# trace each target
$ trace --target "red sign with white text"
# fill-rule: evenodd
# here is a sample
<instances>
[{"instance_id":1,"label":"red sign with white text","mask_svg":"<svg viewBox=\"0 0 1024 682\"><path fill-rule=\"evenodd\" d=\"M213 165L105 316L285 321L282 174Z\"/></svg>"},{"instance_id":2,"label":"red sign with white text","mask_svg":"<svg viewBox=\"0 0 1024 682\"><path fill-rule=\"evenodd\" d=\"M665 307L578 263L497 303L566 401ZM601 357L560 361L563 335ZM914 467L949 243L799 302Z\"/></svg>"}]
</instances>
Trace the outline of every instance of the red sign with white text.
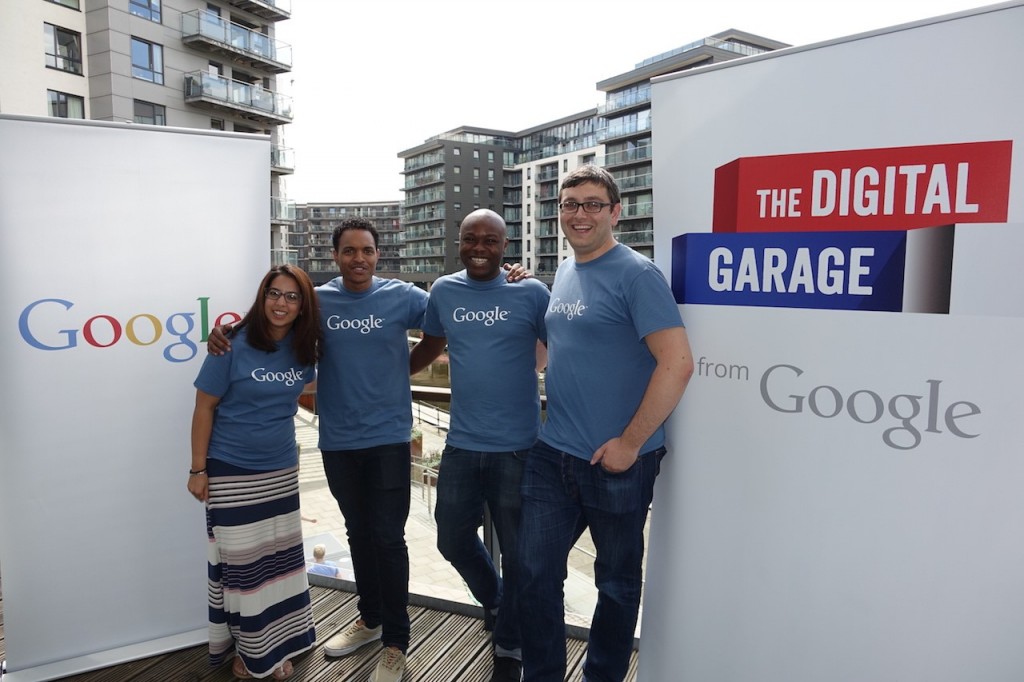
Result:
<instances>
[{"instance_id":1,"label":"red sign with white text","mask_svg":"<svg viewBox=\"0 0 1024 682\"><path fill-rule=\"evenodd\" d=\"M903 230L957 223L998 223L1007 221L1012 140L740 158L716 169L713 226L714 232L775 232Z\"/></svg>"}]
</instances>

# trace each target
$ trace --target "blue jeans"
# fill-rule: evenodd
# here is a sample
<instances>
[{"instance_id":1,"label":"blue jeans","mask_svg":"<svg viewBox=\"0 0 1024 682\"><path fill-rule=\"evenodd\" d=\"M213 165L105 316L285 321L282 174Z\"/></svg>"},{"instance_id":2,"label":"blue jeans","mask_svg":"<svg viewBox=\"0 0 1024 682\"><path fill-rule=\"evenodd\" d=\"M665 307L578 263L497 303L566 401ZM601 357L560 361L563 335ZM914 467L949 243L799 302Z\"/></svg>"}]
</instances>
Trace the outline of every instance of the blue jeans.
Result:
<instances>
[{"instance_id":1,"label":"blue jeans","mask_svg":"<svg viewBox=\"0 0 1024 682\"><path fill-rule=\"evenodd\" d=\"M437 548L463 578L473 595L486 610L499 609L492 637L496 647L513 658L518 658L521 645L518 599L518 534L521 503L519 491L526 451L496 452L469 451L449 446L443 452L437 488L435 518L437 522ZM485 501L490 511L502 553L501 578L476 531L481 525Z\"/></svg>"},{"instance_id":2,"label":"blue jeans","mask_svg":"<svg viewBox=\"0 0 1024 682\"><path fill-rule=\"evenodd\" d=\"M630 469L616 475L573 455L556 450L539 440L528 455L522 482L522 513L520 523L520 563L524 682L563 682L566 670L566 635L564 621L563 591L569 550L588 526L596 548L595 575L598 597L591 627L583 678L589 682L622 682L627 671L639 609L642 581L643 530L665 448L642 454Z\"/></svg>"},{"instance_id":3,"label":"blue jeans","mask_svg":"<svg viewBox=\"0 0 1024 682\"><path fill-rule=\"evenodd\" d=\"M407 651L410 637L410 622L408 611L409 556L404 534L410 506L410 450L408 441L356 450L323 451L322 456L327 482L344 518L359 598L358 609L368 628L382 625L382 644Z\"/></svg>"}]
</instances>

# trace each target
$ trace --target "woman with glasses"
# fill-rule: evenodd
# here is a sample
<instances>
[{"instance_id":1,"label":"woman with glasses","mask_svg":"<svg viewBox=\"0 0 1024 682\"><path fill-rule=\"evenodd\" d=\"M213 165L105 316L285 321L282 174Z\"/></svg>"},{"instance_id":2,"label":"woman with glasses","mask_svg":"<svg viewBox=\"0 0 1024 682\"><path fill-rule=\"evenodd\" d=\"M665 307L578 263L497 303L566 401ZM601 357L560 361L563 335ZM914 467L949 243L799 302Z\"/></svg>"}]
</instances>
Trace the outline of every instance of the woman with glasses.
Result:
<instances>
[{"instance_id":1,"label":"woman with glasses","mask_svg":"<svg viewBox=\"0 0 1024 682\"><path fill-rule=\"evenodd\" d=\"M314 646L315 635L303 552L298 480L298 460L293 419L302 390L312 390L321 339L318 306L311 281L303 270L285 264L271 269L263 279L252 307L233 331L232 352L206 358L194 384L197 390L192 425L192 455L187 490L206 506L208 544L209 648L211 666L234 657L232 673L239 678L287 679L294 671L290 659Z\"/></svg>"}]
</instances>

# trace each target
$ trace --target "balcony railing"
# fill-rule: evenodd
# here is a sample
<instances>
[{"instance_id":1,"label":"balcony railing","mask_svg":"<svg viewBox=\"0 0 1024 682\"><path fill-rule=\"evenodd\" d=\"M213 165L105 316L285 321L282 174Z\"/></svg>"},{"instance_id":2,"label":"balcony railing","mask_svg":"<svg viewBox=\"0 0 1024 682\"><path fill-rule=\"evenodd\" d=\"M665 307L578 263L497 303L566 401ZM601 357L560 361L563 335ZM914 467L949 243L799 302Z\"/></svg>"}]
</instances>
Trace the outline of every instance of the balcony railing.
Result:
<instances>
[{"instance_id":1,"label":"balcony railing","mask_svg":"<svg viewBox=\"0 0 1024 682\"><path fill-rule=\"evenodd\" d=\"M536 213L536 217L540 219L547 218L557 218L559 213L557 204L549 203L540 205Z\"/></svg>"},{"instance_id":2,"label":"balcony railing","mask_svg":"<svg viewBox=\"0 0 1024 682\"><path fill-rule=\"evenodd\" d=\"M218 52L227 53L251 65L276 73L291 71L292 55L292 46L261 33L222 18L216 14L207 10L196 10L182 14L181 21L182 39L185 44L195 47L202 47Z\"/></svg>"},{"instance_id":3,"label":"balcony railing","mask_svg":"<svg viewBox=\"0 0 1024 682\"><path fill-rule=\"evenodd\" d=\"M536 174L535 179L537 182L541 182L558 179L558 168L550 168L545 170L541 171Z\"/></svg>"},{"instance_id":4,"label":"balcony railing","mask_svg":"<svg viewBox=\"0 0 1024 682\"><path fill-rule=\"evenodd\" d=\"M202 71L195 71L184 75L184 96L187 103L201 103L218 108L223 107L252 119L269 123L286 123L292 120L292 98L275 93L258 86Z\"/></svg>"},{"instance_id":5,"label":"balcony railing","mask_svg":"<svg viewBox=\"0 0 1024 682\"><path fill-rule=\"evenodd\" d=\"M600 128L597 132L597 138L599 142L604 142L611 139L627 136L650 130L651 126L651 117L647 117L642 121L633 121L626 123L619 123Z\"/></svg>"},{"instance_id":6,"label":"balcony railing","mask_svg":"<svg viewBox=\"0 0 1024 682\"><path fill-rule=\"evenodd\" d=\"M444 160L444 152L441 150L436 152L426 154L406 159L404 167L406 172L434 165L443 164Z\"/></svg>"},{"instance_id":7,"label":"balcony railing","mask_svg":"<svg viewBox=\"0 0 1024 682\"><path fill-rule=\"evenodd\" d=\"M609 167L647 160L652 158L652 146L649 144L628 149L606 153L604 167Z\"/></svg>"},{"instance_id":8,"label":"balcony railing","mask_svg":"<svg viewBox=\"0 0 1024 682\"><path fill-rule=\"evenodd\" d=\"M653 216L653 202L643 202L629 205L623 204L620 218L631 218L648 217Z\"/></svg>"},{"instance_id":9,"label":"balcony railing","mask_svg":"<svg viewBox=\"0 0 1024 682\"><path fill-rule=\"evenodd\" d=\"M433 264L407 265L403 264L401 267L401 273L405 274L424 273L444 273L444 266L441 264Z\"/></svg>"},{"instance_id":10,"label":"balcony railing","mask_svg":"<svg viewBox=\"0 0 1024 682\"><path fill-rule=\"evenodd\" d=\"M653 187L652 186L653 175L650 172L645 174L621 177L616 179L617 184L621 190L633 190Z\"/></svg>"},{"instance_id":11,"label":"balcony railing","mask_svg":"<svg viewBox=\"0 0 1024 682\"><path fill-rule=\"evenodd\" d=\"M416 211L406 211L403 222L407 224L415 222L421 222L433 220L442 220L447 216L444 205L437 207L433 207Z\"/></svg>"},{"instance_id":12,"label":"balcony railing","mask_svg":"<svg viewBox=\"0 0 1024 682\"><path fill-rule=\"evenodd\" d=\"M245 10L262 18L274 21L278 21L288 19L291 14L291 0L227 0L228 4Z\"/></svg>"},{"instance_id":13,"label":"balcony railing","mask_svg":"<svg viewBox=\"0 0 1024 682\"><path fill-rule=\"evenodd\" d=\"M296 250L286 249L275 249L271 251L271 264L275 266L278 265L298 265L298 255Z\"/></svg>"},{"instance_id":14,"label":"balcony railing","mask_svg":"<svg viewBox=\"0 0 1024 682\"><path fill-rule=\"evenodd\" d=\"M608 98L604 104L598 107L598 115L601 116L610 113L649 103L651 99L651 90L649 86L638 91L617 94Z\"/></svg>"},{"instance_id":15,"label":"balcony railing","mask_svg":"<svg viewBox=\"0 0 1024 682\"><path fill-rule=\"evenodd\" d=\"M559 235L559 230L557 226L547 225L543 225L537 228L537 237L550 237Z\"/></svg>"},{"instance_id":16,"label":"balcony railing","mask_svg":"<svg viewBox=\"0 0 1024 682\"><path fill-rule=\"evenodd\" d=\"M437 257L446 255L444 247L423 247L421 248L406 248L402 249L400 255L404 258L429 257Z\"/></svg>"},{"instance_id":17,"label":"balcony railing","mask_svg":"<svg viewBox=\"0 0 1024 682\"><path fill-rule=\"evenodd\" d=\"M405 207L410 207L423 204L445 201L445 191L442 189L440 190L413 192L407 192L405 198Z\"/></svg>"},{"instance_id":18,"label":"balcony railing","mask_svg":"<svg viewBox=\"0 0 1024 682\"><path fill-rule=\"evenodd\" d=\"M294 149L275 145L271 149L271 171L280 174L293 173L295 168L294 159Z\"/></svg>"},{"instance_id":19,"label":"balcony railing","mask_svg":"<svg viewBox=\"0 0 1024 682\"><path fill-rule=\"evenodd\" d=\"M433 238L444 238L444 228L437 228L415 229L409 229L404 232L405 241Z\"/></svg>"},{"instance_id":20,"label":"balcony railing","mask_svg":"<svg viewBox=\"0 0 1024 682\"><path fill-rule=\"evenodd\" d=\"M280 222L294 222L296 218L296 202L283 198L271 196L271 217L273 221Z\"/></svg>"},{"instance_id":21,"label":"balcony railing","mask_svg":"<svg viewBox=\"0 0 1024 682\"><path fill-rule=\"evenodd\" d=\"M405 189L443 182L445 177L444 170L441 170L422 173L418 173L414 175L407 175L405 181Z\"/></svg>"},{"instance_id":22,"label":"balcony railing","mask_svg":"<svg viewBox=\"0 0 1024 682\"><path fill-rule=\"evenodd\" d=\"M642 230L644 231L621 232L615 235L619 242L628 245L649 245L653 244L653 230Z\"/></svg>"}]
</instances>

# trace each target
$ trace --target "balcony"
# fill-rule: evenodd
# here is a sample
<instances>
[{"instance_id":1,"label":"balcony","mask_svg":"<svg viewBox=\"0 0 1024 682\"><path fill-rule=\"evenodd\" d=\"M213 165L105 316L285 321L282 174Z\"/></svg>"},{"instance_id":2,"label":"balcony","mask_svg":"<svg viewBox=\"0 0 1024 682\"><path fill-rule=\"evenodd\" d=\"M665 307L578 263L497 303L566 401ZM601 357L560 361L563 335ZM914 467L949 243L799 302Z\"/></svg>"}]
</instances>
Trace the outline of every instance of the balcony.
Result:
<instances>
[{"instance_id":1,"label":"balcony","mask_svg":"<svg viewBox=\"0 0 1024 682\"><path fill-rule=\"evenodd\" d=\"M441 227L435 228L407 229L404 233L405 242L412 240L418 240L434 238L444 238L444 229Z\"/></svg>"},{"instance_id":2,"label":"balcony","mask_svg":"<svg viewBox=\"0 0 1024 682\"><path fill-rule=\"evenodd\" d=\"M559 214L558 204L550 203L540 205L536 213L536 218L540 219L551 218L557 218Z\"/></svg>"},{"instance_id":3,"label":"balcony","mask_svg":"<svg viewBox=\"0 0 1024 682\"><path fill-rule=\"evenodd\" d=\"M400 255L403 258L434 257L443 257L445 254L445 248L438 246L436 247L406 248L401 250Z\"/></svg>"},{"instance_id":4,"label":"balcony","mask_svg":"<svg viewBox=\"0 0 1024 682\"><path fill-rule=\"evenodd\" d=\"M560 232L556 224L552 224L550 225L543 225L539 226L536 233L538 237L549 237L558 236Z\"/></svg>"},{"instance_id":5,"label":"balcony","mask_svg":"<svg viewBox=\"0 0 1024 682\"><path fill-rule=\"evenodd\" d=\"M259 122L269 124L280 124L292 122L292 98L269 91L260 86L230 79L203 71L195 71L184 75L184 93L186 103L222 110Z\"/></svg>"},{"instance_id":6,"label":"balcony","mask_svg":"<svg viewBox=\"0 0 1024 682\"><path fill-rule=\"evenodd\" d=\"M649 217L653 216L653 202L642 202L628 205L623 203L620 219L627 219Z\"/></svg>"},{"instance_id":7,"label":"balcony","mask_svg":"<svg viewBox=\"0 0 1024 682\"><path fill-rule=\"evenodd\" d=\"M405 207L407 208L424 204L442 202L445 200L445 193L443 189L430 191L406 192L405 199Z\"/></svg>"},{"instance_id":8,"label":"balcony","mask_svg":"<svg viewBox=\"0 0 1024 682\"><path fill-rule=\"evenodd\" d=\"M649 104L651 100L651 90L649 86L639 91L618 94L609 97L604 104L598 107L598 115L601 116L616 112L622 112L632 108L637 108Z\"/></svg>"},{"instance_id":9,"label":"balcony","mask_svg":"<svg viewBox=\"0 0 1024 682\"><path fill-rule=\"evenodd\" d=\"M444 273L444 266L441 264L423 264L419 265L401 265L401 274L434 273Z\"/></svg>"},{"instance_id":10,"label":"balcony","mask_svg":"<svg viewBox=\"0 0 1024 682\"><path fill-rule=\"evenodd\" d=\"M539 201L558 200L559 191L557 185L545 185L536 193L536 197Z\"/></svg>"},{"instance_id":11,"label":"balcony","mask_svg":"<svg viewBox=\"0 0 1024 682\"><path fill-rule=\"evenodd\" d=\"M415 211L407 210L403 221L406 224L436 220L441 220L445 219L446 215L445 207L443 205L438 207L432 207Z\"/></svg>"},{"instance_id":12,"label":"balcony","mask_svg":"<svg viewBox=\"0 0 1024 682\"><path fill-rule=\"evenodd\" d=\"M283 198L271 196L271 218L273 223L291 223L295 221L296 217L296 202Z\"/></svg>"},{"instance_id":13,"label":"balcony","mask_svg":"<svg viewBox=\"0 0 1024 682\"><path fill-rule=\"evenodd\" d=\"M405 189L409 189L443 182L445 177L444 169L439 170L424 172L413 175L407 175L405 181Z\"/></svg>"},{"instance_id":14,"label":"balcony","mask_svg":"<svg viewBox=\"0 0 1024 682\"><path fill-rule=\"evenodd\" d=\"M444 163L444 152L442 150L435 152L422 155L406 159L404 167L406 172L412 171L434 165L440 165Z\"/></svg>"},{"instance_id":15,"label":"balcony","mask_svg":"<svg viewBox=\"0 0 1024 682\"><path fill-rule=\"evenodd\" d=\"M607 152L604 161L604 167L609 168L621 165L626 165L650 160L652 157L652 146L647 144L629 149L611 152Z\"/></svg>"},{"instance_id":16,"label":"balcony","mask_svg":"<svg viewBox=\"0 0 1024 682\"><path fill-rule=\"evenodd\" d=\"M541 182L553 180L558 180L558 171L557 166L553 168L550 168L540 171L536 174L535 179L537 182Z\"/></svg>"},{"instance_id":17,"label":"balcony","mask_svg":"<svg viewBox=\"0 0 1024 682\"><path fill-rule=\"evenodd\" d=\"M289 174L294 173L295 164L294 163L294 150L290 148L274 145L271 150L271 172L277 174Z\"/></svg>"},{"instance_id":18,"label":"balcony","mask_svg":"<svg viewBox=\"0 0 1024 682\"><path fill-rule=\"evenodd\" d=\"M631 136L651 130L651 118L647 117L642 121L633 121L625 123L618 123L599 128L597 132L597 138L598 142L605 143L609 140L618 138Z\"/></svg>"},{"instance_id":19,"label":"balcony","mask_svg":"<svg viewBox=\"0 0 1024 682\"><path fill-rule=\"evenodd\" d=\"M635 175L616 178L616 182L619 187L620 191L633 191L652 188L653 182L653 173L647 173L640 175Z\"/></svg>"},{"instance_id":20,"label":"balcony","mask_svg":"<svg viewBox=\"0 0 1024 682\"><path fill-rule=\"evenodd\" d=\"M616 239L621 243L632 246L639 245L653 245L653 230L640 230L642 231L622 232L616 233Z\"/></svg>"},{"instance_id":21,"label":"balcony","mask_svg":"<svg viewBox=\"0 0 1024 682\"><path fill-rule=\"evenodd\" d=\"M276 249L271 251L271 266L284 265L289 265L298 266L298 254L296 250L292 249Z\"/></svg>"},{"instance_id":22,"label":"balcony","mask_svg":"<svg viewBox=\"0 0 1024 682\"><path fill-rule=\"evenodd\" d=\"M291 12L291 0L227 0L229 5L240 8L264 19L272 21L280 21L290 18Z\"/></svg>"},{"instance_id":23,"label":"balcony","mask_svg":"<svg viewBox=\"0 0 1024 682\"><path fill-rule=\"evenodd\" d=\"M196 10L181 15L182 42L188 46L221 55L226 55L234 61L240 61L247 66L265 70L274 73L283 73L291 70L292 48L287 44L241 25L226 20L207 10Z\"/></svg>"}]
</instances>

